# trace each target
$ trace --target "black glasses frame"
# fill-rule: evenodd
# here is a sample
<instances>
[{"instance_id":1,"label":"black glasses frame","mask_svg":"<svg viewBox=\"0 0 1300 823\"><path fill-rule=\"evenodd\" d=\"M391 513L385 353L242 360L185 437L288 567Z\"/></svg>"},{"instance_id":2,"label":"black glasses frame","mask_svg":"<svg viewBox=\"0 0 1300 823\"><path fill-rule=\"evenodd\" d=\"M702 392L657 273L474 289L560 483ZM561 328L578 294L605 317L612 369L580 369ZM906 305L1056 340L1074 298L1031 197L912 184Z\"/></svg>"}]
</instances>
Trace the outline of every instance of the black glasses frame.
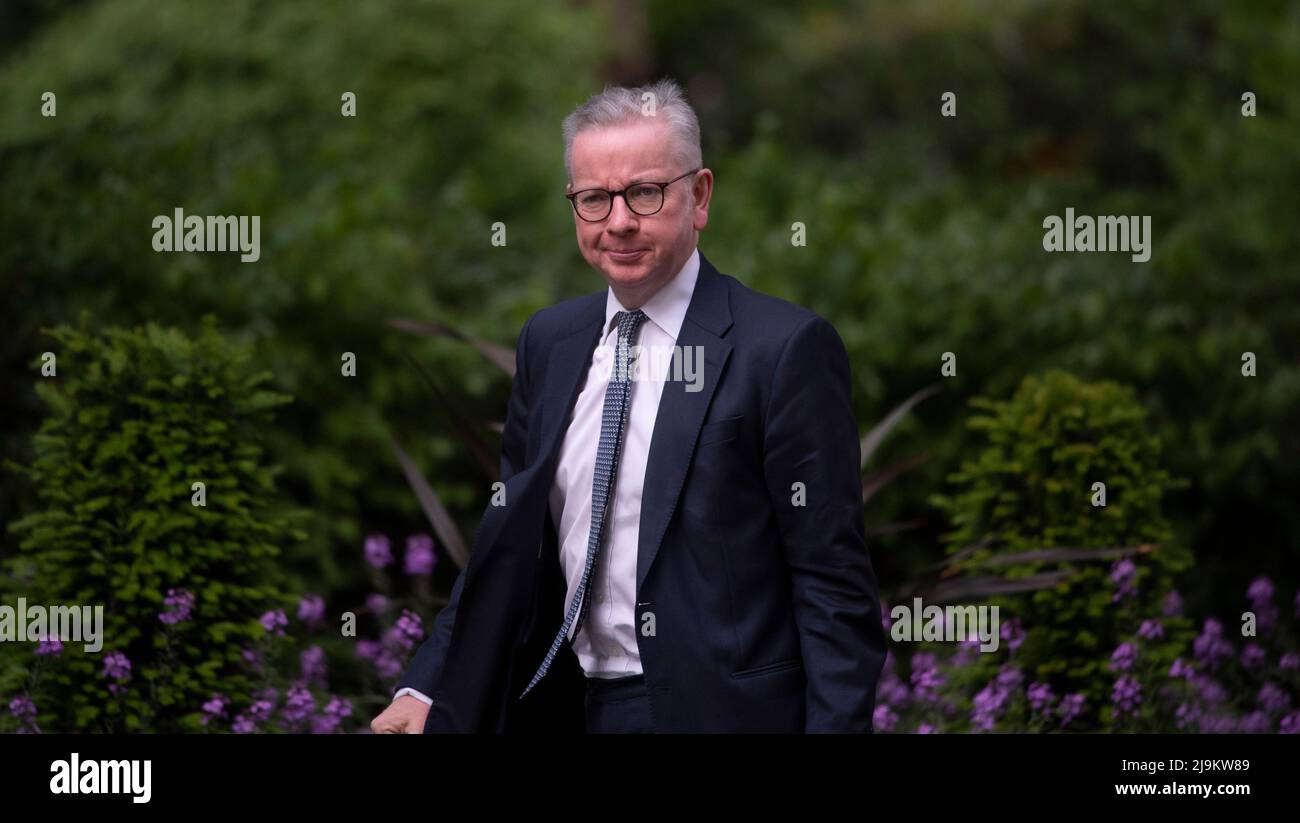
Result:
<instances>
[{"instance_id":1,"label":"black glasses frame","mask_svg":"<svg viewBox=\"0 0 1300 823\"><path fill-rule=\"evenodd\" d=\"M702 171L702 168L696 168L666 182L646 181L638 181L628 184L624 189L615 191L599 188L590 188L581 190L565 195L573 207L576 215L581 219L587 222L599 222L607 219L612 212L613 202L616 197L622 196L629 210L639 216L651 216L661 211L666 200L666 188L673 183ZM627 199L626 192L633 187L651 185L658 186L660 190L660 205L653 211L644 213L636 210ZM582 194L599 190L608 196L608 208L602 216L597 218L589 218L583 215L576 204L576 197Z\"/></svg>"}]
</instances>

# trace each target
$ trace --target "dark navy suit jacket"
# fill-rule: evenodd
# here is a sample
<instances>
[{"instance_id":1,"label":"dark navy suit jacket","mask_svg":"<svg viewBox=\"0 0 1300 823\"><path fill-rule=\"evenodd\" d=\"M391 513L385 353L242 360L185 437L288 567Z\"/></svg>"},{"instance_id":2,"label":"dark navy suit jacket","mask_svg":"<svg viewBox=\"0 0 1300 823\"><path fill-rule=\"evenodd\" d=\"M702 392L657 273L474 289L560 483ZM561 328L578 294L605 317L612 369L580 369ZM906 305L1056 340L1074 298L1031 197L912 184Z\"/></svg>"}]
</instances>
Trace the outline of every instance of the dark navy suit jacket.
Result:
<instances>
[{"instance_id":1,"label":"dark navy suit jacket","mask_svg":"<svg viewBox=\"0 0 1300 823\"><path fill-rule=\"evenodd\" d=\"M637 561L636 612L637 639L656 732L870 732L876 687L886 654L877 587L864 538L859 438L851 406L850 364L842 341L828 321L803 308L756 292L716 270L701 254L699 277L676 343L703 349L703 390L691 391L688 381L666 381L657 414L644 481ZM525 697L520 697L563 623L566 591L548 499L563 436L605 321L605 290L540 310L528 319L520 335L501 455L506 505L486 508L470 562L400 683L432 697L427 732L583 732L585 677L571 648L565 644L545 678Z\"/></svg>"}]
</instances>

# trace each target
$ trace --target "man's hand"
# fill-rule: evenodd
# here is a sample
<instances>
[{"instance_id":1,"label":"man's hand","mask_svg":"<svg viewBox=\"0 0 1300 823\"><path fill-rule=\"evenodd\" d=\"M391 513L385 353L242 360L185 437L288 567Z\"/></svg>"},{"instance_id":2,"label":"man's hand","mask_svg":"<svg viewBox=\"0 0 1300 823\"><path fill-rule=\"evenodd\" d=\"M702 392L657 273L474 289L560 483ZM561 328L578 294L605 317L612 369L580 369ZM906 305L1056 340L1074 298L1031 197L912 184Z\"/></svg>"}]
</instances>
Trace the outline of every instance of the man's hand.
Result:
<instances>
[{"instance_id":1,"label":"man's hand","mask_svg":"<svg viewBox=\"0 0 1300 823\"><path fill-rule=\"evenodd\" d=\"M410 695L403 695L396 700L370 723L372 731L377 734L422 734L430 706Z\"/></svg>"}]
</instances>

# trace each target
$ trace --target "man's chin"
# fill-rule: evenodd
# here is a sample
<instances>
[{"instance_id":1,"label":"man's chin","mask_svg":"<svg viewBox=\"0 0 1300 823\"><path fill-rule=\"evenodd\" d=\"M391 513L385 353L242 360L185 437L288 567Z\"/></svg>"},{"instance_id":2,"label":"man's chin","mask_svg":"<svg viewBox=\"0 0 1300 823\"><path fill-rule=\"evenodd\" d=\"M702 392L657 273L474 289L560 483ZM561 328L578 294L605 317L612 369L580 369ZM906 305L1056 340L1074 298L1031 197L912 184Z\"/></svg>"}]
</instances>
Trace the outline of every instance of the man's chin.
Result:
<instances>
[{"instance_id":1,"label":"man's chin","mask_svg":"<svg viewBox=\"0 0 1300 823\"><path fill-rule=\"evenodd\" d=\"M632 264L613 262L607 259L601 269L608 281L619 286L634 287L653 279L653 266L648 262L643 260Z\"/></svg>"}]
</instances>

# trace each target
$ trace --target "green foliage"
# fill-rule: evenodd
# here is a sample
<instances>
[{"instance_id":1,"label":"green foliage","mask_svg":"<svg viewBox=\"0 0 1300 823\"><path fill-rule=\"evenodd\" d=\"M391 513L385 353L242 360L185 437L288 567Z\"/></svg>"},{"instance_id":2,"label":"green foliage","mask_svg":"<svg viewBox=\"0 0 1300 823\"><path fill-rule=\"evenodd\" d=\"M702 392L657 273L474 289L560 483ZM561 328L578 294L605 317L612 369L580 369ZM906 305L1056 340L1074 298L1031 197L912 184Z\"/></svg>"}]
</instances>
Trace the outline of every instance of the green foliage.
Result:
<instances>
[{"instance_id":1,"label":"green foliage","mask_svg":"<svg viewBox=\"0 0 1300 823\"><path fill-rule=\"evenodd\" d=\"M297 400L267 432L268 447L285 469L285 488L314 511L309 541L284 564L319 589L361 596L351 561L367 530L409 531L426 525L390 450L390 432L438 483L439 494L467 524L481 511L484 480L412 360L464 397L465 410L479 424L502 419L507 382L471 352L388 328L390 318L453 319L464 332L509 344L535 308L595 286L576 249L564 182L559 122L592 88L594 58L602 47L590 11L522 4L329 0L304 4L268 4L247 0L162 5L146 0L112 0L68 12L8 62L0 76L0 187L11 205L0 224L0 315L14 342L1 344L0 381L14 388L6 454L23 460L41 410L30 393L30 360L39 328L69 321L88 308L102 322L128 326L154 321L188 330L203 313L216 314L227 333L254 346L257 361ZM260 215L262 254L257 263L241 263L235 254L159 254L152 251L150 220L179 206L196 215ZM24 512L24 488L0 496L0 519ZM50 88L59 94L58 118L39 117L40 94ZM507 246L488 243L495 220L508 225ZM341 116L343 92L356 93L357 117ZM343 352L357 355L356 377L339 374Z\"/></svg>"},{"instance_id":2,"label":"green foliage","mask_svg":"<svg viewBox=\"0 0 1300 823\"><path fill-rule=\"evenodd\" d=\"M759 10L739 1L647 3L644 15L606 14L609 4L401 2L266 4L250 0L23 2L1 12L13 49L0 67L0 356L0 455L28 465L44 407L31 388L39 331L90 309L102 322L129 327L152 321L188 330L207 312L297 399L263 433L286 494L313 511L308 538L280 562L294 579L334 603L357 604L367 591L355 554L366 532L408 534L428 527L392 456L390 437L409 453L467 534L486 500L487 482L460 429L467 419L493 447L509 384L469 348L393 330L390 318L451 322L467 335L509 346L532 310L601 285L576 252L563 184L559 120L602 84L669 74L685 82L702 119L705 159L719 181L701 247L721 268L757 288L811 306L834 322L852 355L859 420L872 422L935 379L944 352L958 356L958 375L899 424L868 469L924 452L930 459L869 501L871 523L924 522L923 529L880 534L872 554L886 590L935 562L942 521L925 502L981 432L960 426L970 396L1008 397L1024 375L1056 367L1134 387L1171 473L1194 481L1161 500L1177 543L1195 549L1198 572L1181 583L1198 611L1221 612L1254 573L1294 584L1300 540L1300 414L1300 313L1294 312L1294 192L1300 188L1300 15L1284 0L1237 4L1198 0L1175 4L1015 0L991 15L983 5L815 0ZM224 254L153 254L149 220L180 205L190 214L260 214L263 258L250 265ZM1137 265L1122 254L1046 255L1041 220L1069 206L1085 214L1150 214L1155 232L1151 262ZM0 523L41 508L31 483L10 475L0 480ZM958 94L958 118L938 117L940 93ZM39 117L40 94L58 92L59 117ZM1239 116L1242 91L1258 95L1259 117ZM340 117L342 92L357 93L358 117ZM1242 352L1258 355L1258 378L1240 376ZM487 243L496 220L508 224L507 246ZM357 376L340 377L340 355L357 354ZM806 224L808 246L790 245L791 222ZM0 556L17 548L0 532ZM451 583L448 563L433 586Z\"/></svg>"},{"instance_id":3,"label":"green foliage","mask_svg":"<svg viewBox=\"0 0 1300 823\"><path fill-rule=\"evenodd\" d=\"M961 568L1014 581L1052 570L1069 572L1060 583L1031 593L997 598L1003 621L1015 620L1025 631L1018 661L1032 679L1050 683L1058 694L1083 692L1093 707L1106 702L1110 686L1108 662L1115 648L1134 634L1142 617L1157 614L1177 572L1191 563L1187 550L1169 544L1173 533L1160 507L1166 490L1180 486L1162 466L1160 440L1150 432L1146 414L1131 390L1109 382L1087 383L1056 369L1040 377L1028 376L1008 401L975 398L971 405L982 411L967 423L979 436L983 447L948 478L956 488L950 496L936 495L933 500L948 516L954 528L944 538L954 553L978 544L978 549L962 553ZM1037 549L1126 549L1134 550L1108 570L1108 562L1033 559L1005 564L998 560ZM1105 483L1105 506L1094 505L1096 482ZM1131 583L1115 584L1130 561L1133 565ZM1146 660L1155 664L1172 662L1152 653Z\"/></svg>"},{"instance_id":4,"label":"green foliage","mask_svg":"<svg viewBox=\"0 0 1300 823\"><path fill-rule=\"evenodd\" d=\"M40 661L41 676L33 691L44 730L174 730L197 727L199 705L216 691L238 699L255 686L243 671L241 651L264 637L259 615L287 602L278 556L289 544L303 538L301 514L282 503L274 481L279 470L267 463L260 430L289 398L266 388L268 373L252 368L249 352L226 343L209 317L195 337L153 325L130 330L89 331L84 317L80 328L60 327L52 331L58 373L40 381L37 390L49 411L36 438L34 463L23 471L39 499L39 509L11 525L22 551L6 561L6 604L23 595L29 604L104 606L103 647L99 653L84 652L82 643L66 643L57 658ZM30 643L0 645L0 693L20 689L26 668L35 664ZM132 676L124 694L110 699L101 664L111 652L121 652L132 662ZM159 619L165 596L174 587L194 594L193 618L168 627ZM194 483L205 484L206 506L193 505Z\"/></svg>"},{"instance_id":5,"label":"green foliage","mask_svg":"<svg viewBox=\"0 0 1300 823\"><path fill-rule=\"evenodd\" d=\"M1294 311L1294 260L1300 256L1293 201L1300 184L1300 99L1292 89L1300 68L1300 17L1288 3L1099 4L1082 0L1006 4L993 16L983 6L862 0L804 3L754 15L738 0L712 4L666 2L653 5L650 20L663 70L699 83L706 161L719 175L704 246L752 286L811 306L837 325L853 360L862 420L872 420L936 377L944 351L958 356L958 373L893 436L880 455L883 464L925 450L932 459L868 505L881 523L927 518L936 536L942 525L921 503L970 447L958 423L968 397L1008 395L1024 375L1052 368L1133 386L1163 443L1169 470L1195 482L1166 500L1166 512L1205 572L1185 582L1189 601L1211 611L1260 572L1295 583L1300 559L1300 469L1300 312ZM1137 265L1122 254L1045 254L1042 219L1069 206L1081 214L1152 215L1153 260ZM931 536L910 532L880 537L881 580L907 579L938 558L921 550ZM1253 119L1239 113L1245 89L1267 102ZM958 117L939 117L941 92L958 94ZM1240 376L1245 350L1265 364L1254 379ZM791 246L790 224L807 225L808 246Z\"/></svg>"},{"instance_id":6,"label":"green foliage","mask_svg":"<svg viewBox=\"0 0 1300 823\"><path fill-rule=\"evenodd\" d=\"M1040 377L1028 376L1007 402L976 397L970 405L985 412L971 417L967 424L988 445L949 478L962 489L945 507L955 528L945 540L961 546L987 538L1002 550L1023 550L1048 546L1099 547L1164 541L1170 535L1159 505L1170 478L1159 465L1160 443L1147 427L1147 415L1130 390L1109 382L1089 384L1056 369ZM1106 483L1106 507L1088 505L1094 481Z\"/></svg>"}]
</instances>

